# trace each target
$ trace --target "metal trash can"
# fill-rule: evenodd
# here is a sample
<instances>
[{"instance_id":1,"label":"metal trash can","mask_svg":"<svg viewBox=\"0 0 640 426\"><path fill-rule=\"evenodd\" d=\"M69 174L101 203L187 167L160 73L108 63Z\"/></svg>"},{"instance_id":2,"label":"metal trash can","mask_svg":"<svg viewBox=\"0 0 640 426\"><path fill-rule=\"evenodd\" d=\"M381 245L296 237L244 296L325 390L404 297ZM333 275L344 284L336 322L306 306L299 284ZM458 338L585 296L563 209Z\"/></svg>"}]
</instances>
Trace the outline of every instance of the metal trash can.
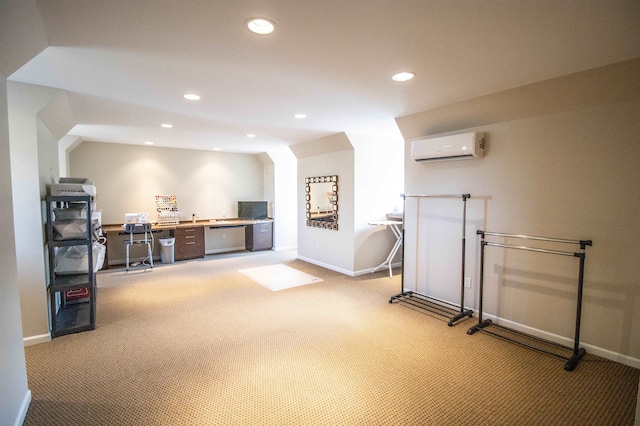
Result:
<instances>
[{"instance_id":1,"label":"metal trash can","mask_svg":"<svg viewBox=\"0 0 640 426\"><path fill-rule=\"evenodd\" d=\"M159 239L160 244L160 248L161 262L164 263L174 263L174 250L175 238L168 238L166 239Z\"/></svg>"}]
</instances>

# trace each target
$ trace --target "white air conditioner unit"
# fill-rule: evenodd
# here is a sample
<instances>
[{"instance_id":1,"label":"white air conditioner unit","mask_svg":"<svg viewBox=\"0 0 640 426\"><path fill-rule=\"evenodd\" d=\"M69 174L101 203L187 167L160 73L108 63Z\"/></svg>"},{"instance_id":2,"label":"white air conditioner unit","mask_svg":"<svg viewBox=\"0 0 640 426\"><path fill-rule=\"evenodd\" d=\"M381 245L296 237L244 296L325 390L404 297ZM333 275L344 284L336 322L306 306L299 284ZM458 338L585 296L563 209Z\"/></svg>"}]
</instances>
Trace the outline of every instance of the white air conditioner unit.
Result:
<instances>
[{"instance_id":1,"label":"white air conditioner unit","mask_svg":"<svg viewBox=\"0 0 640 426\"><path fill-rule=\"evenodd\" d=\"M411 158L416 161L420 162L453 160L479 158L484 157L485 153L485 133L479 132L467 133L426 139L414 140L411 144Z\"/></svg>"}]
</instances>

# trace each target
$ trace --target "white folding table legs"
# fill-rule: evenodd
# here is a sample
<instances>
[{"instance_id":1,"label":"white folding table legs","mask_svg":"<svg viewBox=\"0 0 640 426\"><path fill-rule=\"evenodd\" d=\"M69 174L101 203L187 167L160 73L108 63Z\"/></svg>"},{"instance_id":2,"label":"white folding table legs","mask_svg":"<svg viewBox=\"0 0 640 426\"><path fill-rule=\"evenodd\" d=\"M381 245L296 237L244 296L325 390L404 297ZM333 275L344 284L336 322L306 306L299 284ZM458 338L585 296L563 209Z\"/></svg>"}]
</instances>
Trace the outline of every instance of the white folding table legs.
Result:
<instances>
[{"instance_id":1,"label":"white folding table legs","mask_svg":"<svg viewBox=\"0 0 640 426\"><path fill-rule=\"evenodd\" d=\"M392 231L396 238L396 241L389 254L385 261L373 269L372 268L371 273L375 272L384 266L388 267L389 273L389 277L392 278L392 262L396 254L400 248L403 242L401 227L403 222L390 220L386 220L384 221L370 222L369 225L376 226L385 226L389 227Z\"/></svg>"}]
</instances>

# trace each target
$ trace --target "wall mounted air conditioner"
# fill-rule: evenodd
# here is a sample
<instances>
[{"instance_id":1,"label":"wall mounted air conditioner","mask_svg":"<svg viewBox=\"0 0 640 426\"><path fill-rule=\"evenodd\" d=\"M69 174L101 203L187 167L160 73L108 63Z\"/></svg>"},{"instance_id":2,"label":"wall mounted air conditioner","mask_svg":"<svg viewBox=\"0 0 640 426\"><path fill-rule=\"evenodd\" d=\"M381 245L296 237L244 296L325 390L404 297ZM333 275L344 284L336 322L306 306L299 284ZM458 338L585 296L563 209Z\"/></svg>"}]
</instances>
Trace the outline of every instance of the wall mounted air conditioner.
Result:
<instances>
[{"instance_id":1,"label":"wall mounted air conditioner","mask_svg":"<svg viewBox=\"0 0 640 426\"><path fill-rule=\"evenodd\" d=\"M485 156L485 133L479 132L467 133L426 139L414 140L411 144L411 158L416 161L421 162L454 160L480 158Z\"/></svg>"}]
</instances>

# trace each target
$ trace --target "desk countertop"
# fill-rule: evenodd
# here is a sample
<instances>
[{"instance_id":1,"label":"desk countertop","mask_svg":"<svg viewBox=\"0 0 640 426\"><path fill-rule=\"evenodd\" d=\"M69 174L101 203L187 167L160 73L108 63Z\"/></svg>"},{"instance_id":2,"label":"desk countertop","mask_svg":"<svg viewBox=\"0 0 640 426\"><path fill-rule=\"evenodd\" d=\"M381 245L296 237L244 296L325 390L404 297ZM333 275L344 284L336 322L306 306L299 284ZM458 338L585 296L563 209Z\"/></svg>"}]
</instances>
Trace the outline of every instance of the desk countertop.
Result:
<instances>
[{"instance_id":1,"label":"desk countertop","mask_svg":"<svg viewBox=\"0 0 640 426\"><path fill-rule=\"evenodd\" d=\"M243 226L251 225L264 222L272 222L272 219L258 220L230 219L222 219L220 220L199 220L194 223L190 221L181 222L177 224L162 225L154 224L152 226L152 231L171 230L180 228L201 227L220 227ZM111 224L107 225L103 225L102 228L103 232L124 232L123 224Z\"/></svg>"}]
</instances>

